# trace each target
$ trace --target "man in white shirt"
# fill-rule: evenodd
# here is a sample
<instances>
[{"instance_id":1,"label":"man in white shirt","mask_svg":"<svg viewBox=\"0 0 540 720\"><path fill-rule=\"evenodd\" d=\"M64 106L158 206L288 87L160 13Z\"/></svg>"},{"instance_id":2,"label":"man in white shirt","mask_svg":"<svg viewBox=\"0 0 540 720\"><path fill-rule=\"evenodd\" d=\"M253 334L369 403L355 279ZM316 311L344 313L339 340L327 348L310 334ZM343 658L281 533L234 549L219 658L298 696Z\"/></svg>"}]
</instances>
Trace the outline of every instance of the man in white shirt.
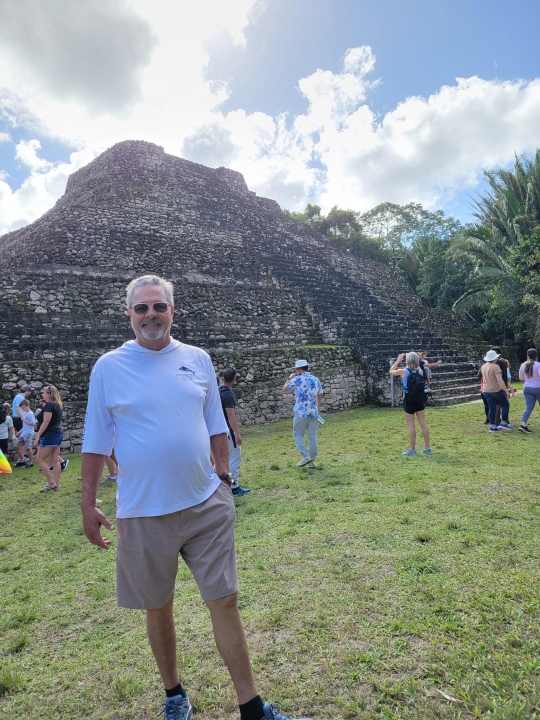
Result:
<instances>
[{"instance_id":1,"label":"man in white shirt","mask_svg":"<svg viewBox=\"0 0 540 720\"><path fill-rule=\"evenodd\" d=\"M156 276L144 276L131 282L127 289L127 309L136 339L99 358L91 374L83 447L81 507L85 534L92 543L107 550L111 541L101 536L100 525L111 530L115 527L96 506L96 496L105 461L114 447L118 465L117 507L118 531L117 568L117 594L119 606L146 610L148 638L166 690L166 698L162 710L165 720L191 720L193 712L187 693L181 685L177 667L173 599L179 553L192 572L210 612L217 647L229 671L238 696L241 720L290 720L259 698L253 677L246 640L237 605L237 580L234 538L235 509L230 488L227 430L212 363L206 351L174 341L170 335L174 309L172 284ZM154 457L156 436L165 449L156 468Z\"/></svg>"}]
</instances>

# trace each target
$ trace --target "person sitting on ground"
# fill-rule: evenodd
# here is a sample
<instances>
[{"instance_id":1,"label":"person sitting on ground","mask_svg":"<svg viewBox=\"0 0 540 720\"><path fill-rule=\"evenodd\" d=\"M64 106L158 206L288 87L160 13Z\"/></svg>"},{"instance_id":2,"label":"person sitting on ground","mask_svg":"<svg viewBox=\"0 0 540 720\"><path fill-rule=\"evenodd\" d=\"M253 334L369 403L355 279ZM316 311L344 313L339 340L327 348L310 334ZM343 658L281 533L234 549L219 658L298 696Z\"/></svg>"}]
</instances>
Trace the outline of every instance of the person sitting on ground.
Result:
<instances>
[{"instance_id":1,"label":"person sitting on ground","mask_svg":"<svg viewBox=\"0 0 540 720\"><path fill-rule=\"evenodd\" d=\"M30 407L30 402L26 399L24 399L18 404L19 414L24 425L17 435L16 447L26 451L29 460L24 464L25 469L33 467L33 454L32 445L34 437L35 417Z\"/></svg>"},{"instance_id":2,"label":"person sitting on ground","mask_svg":"<svg viewBox=\"0 0 540 720\"><path fill-rule=\"evenodd\" d=\"M32 387L27 384L23 384L20 389L20 391L14 398L12 402L12 417L14 429L18 434L23 428L22 412L19 408L20 403L24 400L28 398L32 391ZM24 467L28 459L24 457L24 450L20 445L16 444L15 447L18 457L18 461L16 462L15 467Z\"/></svg>"},{"instance_id":3,"label":"person sitting on ground","mask_svg":"<svg viewBox=\"0 0 540 720\"><path fill-rule=\"evenodd\" d=\"M63 439L63 428L62 424L63 404L58 389L51 384L42 389L42 398L47 402L43 407L43 418L41 426L34 440L34 445L38 447L37 462L46 478L47 484L39 492L44 492L58 489L60 482L60 446ZM47 456L54 471L54 480L48 465L46 461Z\"/></svg>"},{"instance_id":4,"label":"person sitting on ground","mask_svg":"<svg viewBox=\"0 0 540 720\"><path fill-rule=\"evenodd\" d=\"M490 350L484 358L485 363L481 369L484 382L484 394L489 406L489 432L497 432L503 430L514 430L509 421L509 410L508 391L505 383L500 365L497 362L500 356L495 350ZM496 410L498 404L501 408L502 414L502 421L497 424L496 417ZM507 366L503 363L505 370Z\"/></svg>"},{"instance_id":5,"label":"person sitting on ground","mask_svg":"<svg viewBox=\"0 0 540 720\"><path fill-rule=\"evenodd\" d=\"M0 449L7 459L8 449L8 442L10 435L12 440L15 445L17 439L11 415L11 405L8 403L4 403L0 408Z\"/></svg>"},{"instance_id":6,"label":"person sitting on ground","mask_svg":"<svg viewBox=\"0 0 540 720\"><path fill-rule=\"evenodd\" d=\"M540 403L540 364L538 361L538 351L534 348L530 348L527 352L527 361L520 366L519 373L520 380L524 382L523 393L525 399L526 407L522 415L521 423L519 430L525 433L532 433L528 426L528 421L536 403Z\"/></svg>"},{"instance_id":7,"label":"person sitting on ground","mask_svg":"<svg viewBox=\"0 0 540 720\"><path fill-rule=\"evenodd\" d=\"M424 441L423 453L432 454L430 443L429 429L425 420L426 393L425 392L425 376L420 367L418 353L410 352L405 356L402 352L390 369L390 375L401 377L404 391L404 397L403 406L407 423L410 443L408 449L401 454L405 456L416 456L416 440L415 413L420 425ZM406 368L398 368L398 366L405 358Z\"/></svg>"}]
</instances>

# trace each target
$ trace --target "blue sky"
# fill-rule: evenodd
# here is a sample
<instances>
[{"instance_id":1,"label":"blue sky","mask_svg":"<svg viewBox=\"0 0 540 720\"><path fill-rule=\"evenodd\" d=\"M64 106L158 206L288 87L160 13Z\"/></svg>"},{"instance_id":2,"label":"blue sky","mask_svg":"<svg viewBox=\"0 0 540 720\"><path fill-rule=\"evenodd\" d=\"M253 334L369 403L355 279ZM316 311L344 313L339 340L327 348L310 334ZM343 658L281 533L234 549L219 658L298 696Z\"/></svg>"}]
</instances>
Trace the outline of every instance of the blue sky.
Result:
<instances>
[{"instance_id":1,"label":"blue sky","mask_svg":"<svg viewBox=\"0 0 540 720\"><path fill-rule=\"evenodd\" d=\"M540 145L540 75L537 33L540 20L540 4L532 0L504 3L499 0L381 0L375 3L359 0L202 0L198 3L164 0L102 0L100 5L59 0L24 0L0 6L0 232L22 226L47 210L63 191L67 176L115 142L140 138L162 144L168 152L213 166L226 165L243 172L250 187L292 209L300 209L308 202L318 202L325 210L335 204L362 212L385 200L402 203L414 201L469 219L470 200L482 187L482 168L511 163L514 152L530 152Z\"/></svg>"},{"instance_id":2,"label":"blue sky","mask_svg":"<svg viewBox=\"0 0 540 720\"><path fill-rule=\"evenodd\" d=\"M531 79L539 76L540 66L538 31L540 24L540 3L520 0L510 4L501 0L378 0L272 0L258 16L258 20L246 30L246 49L235 47L225 33L206 42L211 57L208 69L209 78L230 80L231 96L223 106L224 111L242 107L248 112L262 111L273 115L285 111L296 113L305 110L305 102L296 90L298 78L308 75L319 67L338 72L345 49L370 44L377 57L377 74L383 81L373 93L374 106L381 113L388 112L409 95L427 96L459 77L478 75L485 79Z\"/></svg>"}]
</instances>

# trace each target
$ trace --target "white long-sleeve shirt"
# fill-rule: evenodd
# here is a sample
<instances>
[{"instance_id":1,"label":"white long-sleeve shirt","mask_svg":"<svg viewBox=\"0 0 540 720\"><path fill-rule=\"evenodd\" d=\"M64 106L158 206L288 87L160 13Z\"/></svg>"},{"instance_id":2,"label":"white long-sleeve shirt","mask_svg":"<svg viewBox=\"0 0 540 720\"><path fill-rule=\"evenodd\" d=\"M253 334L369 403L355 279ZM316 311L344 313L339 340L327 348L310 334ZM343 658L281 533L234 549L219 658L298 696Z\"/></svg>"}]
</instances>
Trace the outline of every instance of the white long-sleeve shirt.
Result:
<instances>
[{"instance_id":1,"label":"white long-sleeve shirt","mask_svg":"<svg viewBox=\"0 0 540 720\"><path fill-rule=\"evenodd\" d=\"M210 436L227 432L213 366L209 355L200 349L173 340L161 351L147 350L134 341L127 342L119 348L104 355L96 362L91 375L82 452L109 456L113 448L118 461L117 518L157 516L172 513L204 502L217 488L220 482L210 461Z\"/></svg>"}]
</instances>

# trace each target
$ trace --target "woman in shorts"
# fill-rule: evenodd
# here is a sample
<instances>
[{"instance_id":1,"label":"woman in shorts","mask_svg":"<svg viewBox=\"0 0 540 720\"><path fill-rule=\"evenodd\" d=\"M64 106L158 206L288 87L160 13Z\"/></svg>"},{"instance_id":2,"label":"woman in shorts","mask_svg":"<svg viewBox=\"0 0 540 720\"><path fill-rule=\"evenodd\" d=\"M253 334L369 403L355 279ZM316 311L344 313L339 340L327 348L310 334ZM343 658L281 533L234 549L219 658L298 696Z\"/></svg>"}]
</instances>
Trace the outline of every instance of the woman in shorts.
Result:
<instances>
[{"instance_id":1,"label":"woman in shorts","mask_svg":"<svg viewBox=\"0 0 540 720\"><path fill-rule=\"evenodd\" d=\"M34 440L34 445L38 447L37 462L45 476L47 481L46 486L42 488L40 492L45 492L51 490L57 490L59 486L61 469L60 462L60 446L63 439L63 428L62 424L63 404L57 388L51 384L43 388L42 397L45 403L42 409L42 422ZM49 466L53 468L54 476L53 480Z\"/></svg>"},{"instance_id":2,"label":"woman in shorts","mask_svg":"<svg viewBox=\"0 0 540 720\"><path fill-rule=\"evenodd\" d=\"M414 352L408 352L405 359L405 353L400 354L390 370L390 374L397 377L401 377L404 391L404 398L403 405L409 433L410 445L408 449L401 454L405 456L416 456L416 438L415 415L416 415L423 435L424 443L423 453L428 454L433 454L430 445L429 430L425 420L426 392L425 394L426 383L425 376L420 367L418 354ZM398 365L406 359L406 368L398 368Z\"/></svg>"}]
</instances>

